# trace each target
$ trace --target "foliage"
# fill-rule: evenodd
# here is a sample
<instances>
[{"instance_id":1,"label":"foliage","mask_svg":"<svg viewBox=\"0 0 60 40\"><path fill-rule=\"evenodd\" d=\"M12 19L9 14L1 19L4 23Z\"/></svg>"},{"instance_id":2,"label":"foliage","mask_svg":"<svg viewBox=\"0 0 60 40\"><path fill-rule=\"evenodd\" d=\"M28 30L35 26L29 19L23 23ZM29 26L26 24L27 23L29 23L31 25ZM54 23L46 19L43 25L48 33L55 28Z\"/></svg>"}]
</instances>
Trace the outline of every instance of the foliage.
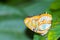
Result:
<instances>
[{"instance_id":1,"label":"foliage","mask_svg":"<svg viewBox=\"0 0 60 40\"><path fill-rule=\"evenodd\" d=\"M10 0L10 2L8 1L7 2L3 2L3 1L0 3L0 40L32 40L33 39L33 40L45 40L45 39L48 39L48 40L57 40L60 36L59 34L60 32L59 33L60 25L59 24L60 24L60 6L59 5L60 5L60 1L58 0L55 1L54 0L35 0L35 1L34 0L33 1L32 0L30 2L26 0L26 1L22 1L22 0L20 0L20 1L18 0L16 1L16 0ZM51 13L52 16L53 16L53 21L52 21L52 28L49 30L48 34L45 35L45 36L42 36L36 33L33 33L32 31L29 30L29 29L27 30L26 26L24 25L24 18L26 18L28 16L38 15L42 13L47 11L48 13ZM18 2L19 1L19 2ZM31 35L32 34L32 35ZM34 34L34 35L33 35Z\"/></svg>"}]
</instances>

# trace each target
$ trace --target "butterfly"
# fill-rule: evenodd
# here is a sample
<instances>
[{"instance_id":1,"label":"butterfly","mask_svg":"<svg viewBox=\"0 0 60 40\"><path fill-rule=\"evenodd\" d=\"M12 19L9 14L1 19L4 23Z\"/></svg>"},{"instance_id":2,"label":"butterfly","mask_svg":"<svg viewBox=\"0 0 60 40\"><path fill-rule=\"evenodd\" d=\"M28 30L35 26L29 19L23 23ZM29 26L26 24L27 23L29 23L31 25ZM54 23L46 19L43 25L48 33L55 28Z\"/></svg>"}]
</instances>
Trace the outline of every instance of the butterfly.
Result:
<instances>
[{"instance_id":1,"label":"butterfly","mask_svg":"<svg viewBox=\"0 0 60 40\"><path fill-rule=\"evenodd\" d=\"M43 13L43 14L30 17L25 18L24 21L25 25L31 30L34 32L38 33L39 34L43 35L47 34L48 31L51 27L52 15L48 13Z\"/></svg>"}]
</instances>

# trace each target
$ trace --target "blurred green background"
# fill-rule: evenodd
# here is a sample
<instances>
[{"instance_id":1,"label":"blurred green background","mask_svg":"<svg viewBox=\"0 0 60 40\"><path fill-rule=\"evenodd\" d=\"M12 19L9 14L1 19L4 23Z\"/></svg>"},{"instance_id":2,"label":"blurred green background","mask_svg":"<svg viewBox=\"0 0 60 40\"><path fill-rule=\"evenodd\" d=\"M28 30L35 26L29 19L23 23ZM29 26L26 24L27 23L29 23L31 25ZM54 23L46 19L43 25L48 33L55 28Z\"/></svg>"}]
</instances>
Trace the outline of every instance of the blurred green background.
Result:
<instances>
[{"instance_id":1,"label":"blurred green background","mask_svg":"<svg viewBox=\"0 0 60 40\"><path fill-rule=\"evenodd\" d=\"M38 15L47 11L47 12L52 14L54 18L53 19L55 22L57 17L57 19L60 19L60 14L59 16L60 10L60 0L0 0L0 40L33 40L34 34L34 32L33 32L26 27L24 23L24 18L28 17L26 16L31 16ZM60 23L60 20L58 20L59 21Z\"/></svg>"}]
</instances>

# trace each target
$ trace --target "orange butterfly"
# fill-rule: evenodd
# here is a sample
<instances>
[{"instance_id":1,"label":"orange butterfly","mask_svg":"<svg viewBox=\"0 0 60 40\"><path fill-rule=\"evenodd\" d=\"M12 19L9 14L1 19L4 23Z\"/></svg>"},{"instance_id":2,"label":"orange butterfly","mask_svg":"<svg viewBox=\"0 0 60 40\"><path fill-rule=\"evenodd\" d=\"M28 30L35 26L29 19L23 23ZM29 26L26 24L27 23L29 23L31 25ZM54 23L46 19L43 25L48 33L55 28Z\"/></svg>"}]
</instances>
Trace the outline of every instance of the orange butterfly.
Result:
<instances>
[{"instance_id":1,"label":"orange butterfly","mask_svg":"<svg viewBox=\"0 0 60 40\"><path fill-rule=\"evenodd\" d=\"M27 27L31 30L42 35L45 35L47 33L51 26L52 16L49 14L45 13L43 14L31 17L29 17L25 18L24 22Z\"/></svg>"}]
</instances>

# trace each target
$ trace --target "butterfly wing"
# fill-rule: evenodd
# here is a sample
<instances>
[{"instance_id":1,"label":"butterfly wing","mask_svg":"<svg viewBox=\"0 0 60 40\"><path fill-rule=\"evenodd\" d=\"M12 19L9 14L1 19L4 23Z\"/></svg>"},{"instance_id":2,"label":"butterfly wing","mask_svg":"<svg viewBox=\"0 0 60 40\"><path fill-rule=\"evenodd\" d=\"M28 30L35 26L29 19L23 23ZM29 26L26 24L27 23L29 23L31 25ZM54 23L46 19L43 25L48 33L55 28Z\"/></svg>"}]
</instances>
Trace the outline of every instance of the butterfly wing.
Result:
<instances>
[{"instance_id":1,"label":"butterfly wing","mask_svg":"<svg viewBox=\"0 0 60 40\"><path fill-rule=\"evenodd\" d=\"M27 27L31 30L37 33L42 34L46 34L50 28L51 27L51 23L52 17L50 14L40 14L42 15L32 16L34 17L29 17L25 18L24 22Z\"/></svg>"},{"instance_id":2,"label":"butterfly wing","mask_svg":"<svg viewBox=\"0 0 60 40\"><path fill-rule=\"evenodd\" d=\"M28 16L24 21L25 25L31 30L34 31L37 25L38 25L37 22L40 17L41 16L34 16L29 18Z\"/></svg>"}]
</instances>

